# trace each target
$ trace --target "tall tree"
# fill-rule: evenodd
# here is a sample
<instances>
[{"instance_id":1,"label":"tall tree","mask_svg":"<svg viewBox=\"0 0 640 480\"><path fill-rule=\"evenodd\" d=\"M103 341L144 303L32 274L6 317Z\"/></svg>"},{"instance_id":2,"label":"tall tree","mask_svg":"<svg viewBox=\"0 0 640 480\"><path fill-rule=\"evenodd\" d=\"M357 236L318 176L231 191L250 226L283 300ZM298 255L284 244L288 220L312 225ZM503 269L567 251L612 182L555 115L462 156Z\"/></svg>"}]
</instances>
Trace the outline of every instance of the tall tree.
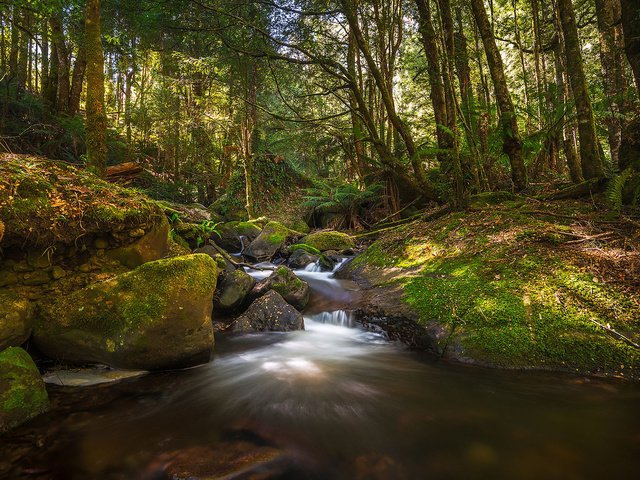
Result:
<instances>
[{"instance_id":1,"label":"tall tree","mask_svg":"<svg viewBox=\"0 0 640 480\"><path fill-rule=\"evenodd\" d=\"M640 0L624 0L621 2L622 10L622 23L624 31L624 39L626 55L632 68L639 97L640 95Z\"/></svg>"},{"instance_id":2,"label":"tall tree","mask_svg":"<svg viewBox=\"0 0 640 480\"><path fill-rule=\"evenodd\" d=\"M106 156L107 152L106 139L106 131L107 121L104 103L104 60L101 36L101 0L87 0L85 19L85 29L87 93L86 98L86 132L87 154L87 166L101 176L106 168Z\"/></svg>"},{"instance_id":3,"label":"tall tree","mask_svg":"<svg viewBox=\"0 0 640 480\"><path fill-rule=\"evenodd\" d=\"M582 55L573 6L571 0L557 0L558 11L565 44L565 52L567 71L574 98L577 113L580 156L583 176L587 180L597 178L601 178L605 176L603 163L599 151L592 106L588 90L584 71Z\"/></svg>"},{"instance_id":4,"label":"tall tree","mask_svg":"<svg viewBox=\"0 0 640 480\"><path fill-rule=\"evenodd\" d=\"M484 4L483 0L471 0L472 11L482 40L494 86L496 98L500 111L500 119L503 141L503 151L509 158L513 183L516 189L521 190L528 186L528 178L523 153L523 145L520 137L516 113L507 84L502 58L496 44L493 32Z\"/></svg>"},{"instance_id":5,"label":"tall tree","mask_svg":"<svg viewBox=\"0 0 640 480\"><path fill-rule=\"evenodd\" d=\"M605 96L610 112L607 118L608 135L612 161L613 165L618 165L618 157L621 141L623 105L624 83L623 69L624 65L622 54L622 28L619 21L621 17L621 7L620 0L596 0L596 11L598 19L598 28L600 36L600 49L601 65L603 73L603 84Z\"/></svg>"}]
</instances>

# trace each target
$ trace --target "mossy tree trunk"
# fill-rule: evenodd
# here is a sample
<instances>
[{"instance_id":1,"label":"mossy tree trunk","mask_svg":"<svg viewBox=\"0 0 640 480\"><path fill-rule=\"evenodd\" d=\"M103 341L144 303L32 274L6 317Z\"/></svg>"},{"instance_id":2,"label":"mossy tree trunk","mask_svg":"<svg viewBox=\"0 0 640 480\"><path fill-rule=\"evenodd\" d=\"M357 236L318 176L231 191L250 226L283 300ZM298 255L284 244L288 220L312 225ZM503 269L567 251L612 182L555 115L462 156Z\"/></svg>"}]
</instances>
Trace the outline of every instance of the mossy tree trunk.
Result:
<instances>
[{"instance_id":1,"label":"mossy tree trunk","mask_svg":"<svg viewBox=\"0 0 640 480\"><path fill-rule=\"evenodd\" d=\"M609 110L609 114L606 120L607 124L612 163L618 165L618 157L621 141L622 123L621 118L624 108L622 96L625 88L623 69L624 64L622 53L622 27L618 21L621 17L621 7L620 0L596 0L596 11L598 19L598 27L600 35L600 53L603 76L603 86Z\"/></svg>"},{"instance_id":2,"label":"mossy tree trunk","mask_svg":"<svg viewBox=\"0 0 640 480\"><path fill-rule=\"evenodd\" d=\"M66 113L68 109L70 90L70 58L66 42L64 37L62 17L62 12L57 12L50 18L51 36L53 42L55 46L55 50L57 58L57 92L55 101L53 104L57 112Z\"/></svg>"},{"instance_id":3,"label":"mossy tree trunk","mask_svg":"<svg viewBox=\"0 0 640 480\"><path fill-rule=\"evenodd\" d=\"M580 157L583 175L586 180L605 177L603 162L598 149L598 140L596 132L591 101L587 88L580 45L574 11L571 0L558 0L557 6L564 39L567 71L574 98L577 113Z\"/></svg>"},{"instance_id":4,"label":"mossy tree trunk","mask_svg":"<svg viewBox=\"0 0 640 480\"><path fill-rule=\"evenodd\" d=\"M523 155L523 145L520 137L516 113L507 84L503 62L495 40L493 32L484 4L483 0L471 0L472 10L484 48L491 76L494 84L496 99L500 112L500 121L503 138L503 151L508 157L510 162L512 179L514 185L517 190L522 190L528 186L528 177Z\"/></svg>"},{"instance_id":5,"label":"mossy tree trunk","mask_svg":"<svg viewBox=\"0 0 640 480\"><path fill-rule=\"evenodd\" d=\"M85 39L87 66L86 70L87 82L86 111L86 119L87 167L102 176L106 167L106 119L104 103L104 59L101 38L100 7L100 0L87 0L85 19Z\"/></svg>"},{"instance_id":6,"label":"mossy tree trunk","mask_svg":"<svg viewBox=\"0 0 640 480\"><path fill-rule=\"evenodd\" d=\"M621 2L622 12L622 22L624 33L624 39L626 55L631 65L638 93L640 96L640 0L624 0Z\"/></svg>"},{"instance_id":7,"label":"mossy tree trunk","mask_svg":"<svg viewBox=\"0 0 640 480\"><path fill-rule=\"evenodd\" d=\"M68 111L70 115L75 115L79 110L82 90L86 68L87 61L86 60L86 50L84 42L79 45L78 49L72 75L72 79L69 103L69 109Z\"/></svg>"}]
</instances>

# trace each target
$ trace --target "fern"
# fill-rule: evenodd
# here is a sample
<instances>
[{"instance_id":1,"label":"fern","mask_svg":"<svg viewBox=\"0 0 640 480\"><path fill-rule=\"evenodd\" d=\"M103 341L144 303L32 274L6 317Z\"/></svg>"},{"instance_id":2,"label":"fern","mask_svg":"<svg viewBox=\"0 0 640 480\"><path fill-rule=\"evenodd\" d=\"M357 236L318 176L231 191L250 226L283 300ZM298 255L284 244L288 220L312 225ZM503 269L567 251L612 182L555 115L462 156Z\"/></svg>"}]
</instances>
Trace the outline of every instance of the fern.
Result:
<instances>
[{"instance_id":1,"label":"fern","mask_svg":"<svg viewBox=\"0 0 640 480\"><path fill-rule=\"evenodd\" d=\"M606 194L610 207L616 212L620 212L623 204L623 191L625 185L632 175L632 170L628 168L615 177L613 177L609 183ZM638 196L638 192L636 192L636 197Z\"/></svg>"}]
</instances>

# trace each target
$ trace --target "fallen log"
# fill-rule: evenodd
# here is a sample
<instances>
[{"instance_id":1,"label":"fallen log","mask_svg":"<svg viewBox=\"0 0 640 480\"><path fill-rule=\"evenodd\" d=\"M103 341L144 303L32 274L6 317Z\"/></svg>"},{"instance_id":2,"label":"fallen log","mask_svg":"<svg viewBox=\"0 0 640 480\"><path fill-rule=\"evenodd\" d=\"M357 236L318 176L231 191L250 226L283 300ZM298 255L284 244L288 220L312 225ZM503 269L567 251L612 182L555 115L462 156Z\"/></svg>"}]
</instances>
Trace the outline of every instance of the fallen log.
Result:
<instances>
[{"instance_id":1,"label":"fallen log","mask_svg":"<svg viewBox=\"0 0 640 480\"><path fill-rule=\"evenodd\" d=\"M137 163L133 162L124 163L107 167L105 172L105 176L107 180L112 181L135 178L138 175L144 171L143 166Z\"/></svg>"}]
</instances>

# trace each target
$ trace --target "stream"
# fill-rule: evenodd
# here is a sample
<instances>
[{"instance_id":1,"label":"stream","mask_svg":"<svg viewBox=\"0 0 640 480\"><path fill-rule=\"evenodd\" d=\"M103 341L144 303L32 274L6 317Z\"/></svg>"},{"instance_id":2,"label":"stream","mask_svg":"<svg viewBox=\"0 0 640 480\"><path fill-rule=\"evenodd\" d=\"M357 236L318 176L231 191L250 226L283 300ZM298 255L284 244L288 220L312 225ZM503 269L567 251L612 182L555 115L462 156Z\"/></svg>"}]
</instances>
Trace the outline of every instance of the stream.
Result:
<instances>
[{"instance_id":1,"label":"stream","mask_svg":"<svg viewBox=\"0 0 640 480\"><path fill-rule=\"evenodd\" d=\"M15 479L301 479L549 479L632 478L640 465L640 385L550 373L502 371L445 364L388 341L383 334L366 331L356 325L346 307L358 301L358 291L351 282L333 279L330 272L296 271L312 288L312 300L305 314L305 331L221 336L217 340L213 362L193 369L152 374L114 384L80 388L49 386L53 410L0 438L0 477ZM252 272L257 278L270 272Z\"/></svg>"}]
</instances>

